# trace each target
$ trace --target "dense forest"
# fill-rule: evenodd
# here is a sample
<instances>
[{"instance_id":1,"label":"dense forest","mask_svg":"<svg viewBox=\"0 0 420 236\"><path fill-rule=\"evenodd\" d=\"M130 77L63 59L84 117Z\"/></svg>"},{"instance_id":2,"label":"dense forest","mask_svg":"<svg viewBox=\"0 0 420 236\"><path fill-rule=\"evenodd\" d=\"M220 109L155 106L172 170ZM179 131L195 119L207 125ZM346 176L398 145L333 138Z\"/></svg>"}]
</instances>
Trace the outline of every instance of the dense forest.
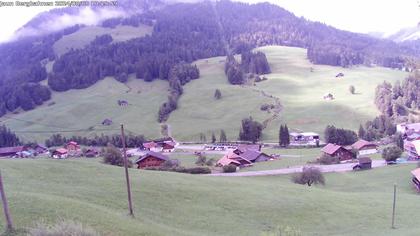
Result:
<instances>
[{"instance_id":1,"label":"dense forest","mask_svg":"<svg viewBox=\"0 0 420 236\"><path fill-rule=\"evenodd\" d=\"M83 137L79 136L65 137L59 134L53 134L49 139L45 140L45 145L48 147L55 147L62 146L66 144L70 141L74 141L81 145L90 146L100 146L104 147L110 144L121 148L123 143L120 135L113 135L111 136L102 134L102 135L91 138ZM127 135L125 138L127 147L141 147L146 140L145 140L144 136L140 135L134 136L136 135Z\"/></svg>"},{"instance_id":2,"label":"dense forest","mask_svg":"<svg viewBox=\"0 0 420 236\"><path fill-rule=\"evenodd\" d=\"M242 65L228 57L228 79L233 84L243 84L243 73L263 74L270 71L264 54L249 52L255 47L273 44L307 48L308 58L315 63L346 67L357 64L376 65L399 68L410 67L408 58L419 55L420 41L398 44L388 40L375 39L366 35L339 30L323 24L296 17L291 13L277 6L268 3L250 4L228 1L192 3L182 3L163 5L160 1L150 0L137 1L127 0L121 2L121 8L131 13L124 18L113 18L101 22L101 26L112 28L122 25L138 26L143 23L154 27L151 35L115 44L111 35L101 35L84 48L70 51L58 58L53 52L53 44L63 36L77 31L84 26L77 25L48 35L21 39L15 42L0 45L0 117L8 111L12 112L19 108L29 111L50 98L50 89L57 91L86 88L107 76L114 76L119 82L125 82L130 74L136 74L137 78L149 81L156 79L168 80L172 84L168 102L163 105L159 114L159 120L164 121L169 113L176 107L176 101L182 92L170 78L171 71L181 64L204 58L227 55L227 47L235 54L242 54ZM75 11L61 9L42 14L29 23L27 27L37 27L52 14L58 15ZM52 72L47 75L46 64L54 61ZM48 78L48 87L38 83Z\"/></svg>"}]
</instances>

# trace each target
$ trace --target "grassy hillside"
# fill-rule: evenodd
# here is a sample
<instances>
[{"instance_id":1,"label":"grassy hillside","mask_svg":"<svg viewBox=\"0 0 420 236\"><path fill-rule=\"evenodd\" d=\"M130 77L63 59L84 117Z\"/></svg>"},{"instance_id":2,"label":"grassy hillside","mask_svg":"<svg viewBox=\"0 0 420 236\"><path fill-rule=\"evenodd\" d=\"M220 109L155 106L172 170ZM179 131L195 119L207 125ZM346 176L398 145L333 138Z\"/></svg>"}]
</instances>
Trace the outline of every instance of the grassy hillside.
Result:
<instances>
[{"instance_id":1,"label":"grassy hillside","mask_svg":"<svg viewBox=\"0 0 420 236\"><path fill-rule=\"evenodd\" d=\"M157 120L158 107L166 100L168 85L166 81L154 81L150 83L131 78L127 84L122 84L111 78L107 78L86 89L80 90L75 90L59 93L53 93L52 100L55 104L50 106L44 105L32 111L23 113L16 115L11 115L12 119L4 118L4 123L13 130L17 131L18 135L27 141L34 140L43 141L53 133L49 131L58 131L68 136L75 135L89 136L102 133L118 133L119 123L124 123L126 128L136 134L143 134L149 137L160 137L160 126ZM113 120L112 126L102 126L102 121L107 118ZM125 100L131 105L124 107L118 106L117 100ZM75 132L66 132L69 130L89 129L90 127L91 131ZM101 131L105 129L111 129L111 131Z\"/></svg>"},{"instance_id":2,"label":"grassy hillside","mask_svg":"<svg viewBox=\"0 0 420 236\"><path fill-rule=\"evenodd\" d=\"M221 128L225 130L229 140L237 140L241 120L251 115L260 122L268 119L273 115L259 110L262 104L275 102L269 95L280 98L283 108L280 117L272 121L263 132L263 140L277 142L280 123L287 123L292 130L312 131L322 133L327 124L333 124L337 126L356 130L360 124L372 119L379 113L373 102L376 85L385 80L392 82L403 79L408 73L379 67L371 68L361 66L350 68L345 68L311 64L306 58L306 49L274 46L257 49L266 52L272 71L267 80L252 86L234 86L229 84L224 74L224 56L196 61L201 77L185 85L184 92L179 101L178 108L171 115L168 121L172 135L177 139L183 141L199 140L200 133L205 133L209 141L213 132L218 139ZM159 136L159 125L156 121L159 106L167 100L167 83L163 81L148 83L132 78L127 85L134 88L128 93L126 86L111 79L106 79L85 90L77 90L61 93L53 93L53 100L56 104L52 106L46 106L27 112L13 116L13 118L45 124L41 125L8 119L5 123L12 129L18 131L33 132L49 130L85 129L94 126L96 130L104 127L97 126L106 118L113 118L115 122L111 128L117 128L117 124L124 122L128 129L151 138ZM20 132L24 139L35 138L42 141L51 134ZM117 99L124 99L135 105L124 108L117 107ZM336 99L331 101L324 100L322 96L328 92L333 94ZM214 99L215 89L221 90L222 99L218 100ZM349 92L349 85L355 85L357 95L353 95ZM334 78L340 72L344 73L344 77ZM69 136L82 133L66 132ZM96 132L89 132L90 136Z\"/></svg>"},{"instance_id":3,"label":"grassy hillside","mask_svg":"<svg viewBox=\"0 0 420 236\"><path fill-rule=\"evenodd\" d=\"M269 231L279 226L289 226L299 229L305 235L418 235L420 228L416 221L420 214L416 208L419 196L413 192L410 182L410 171L415 165L393 166L362 172L335 174L326 175L327 186L323 187L309 187L292 184L287 176L255 177L237 178L197 176L173 173L130 170L136 218L132 219L128 217L123 169L98 163L97 160L0 160L1 169L4 179L13 219L18 228L31 227L36 221L56 222L61 218L74 220L89 225L105 235L260 235L264 231ZM390 230L392 202L392 183L398 183L396 230ZM4 228L4 220L0 214L0 233Z\"/></svg>"},{"instance_id":4,"label":"grassy hillside","mask_svg":"<svg viewBox=\"0 0 420 236\"><path fill-rule=\"evenodd\" d=\"M289 127L296 131L312 131L322 133L327 124L333 124L339 127L357 129L360 123L364 123L378 115L379 113L374 104L374 95L376 86L385 80L393 83L397 80L401 80L408 75L404 72L380 67L370 68L362 66L347 68L311 64L306 57L306 49L277 46L270 46L257 49L266 53L272 72L266 76L268 80L246 88L228 85L223 69L222 58L214 58L210 60L201 60L197 62L201 73L201 78L186 85L184 89L184 94L181 98L179 109L172 114L169 121L177 138L184 140L197 139L199 132L206 132L209 137L210 132L225 129L228 135L228 139L237 139L240 120L250 114L261 122L270 115L259 110L261 104L268 102L274 103L273 99L262 96L257 91L263 91L267 94L280 98L283 108L279 119L274 120L264 131L264 140L277 142L280 123L287 123ZM212 98L215 88L219 88L227 96L218 101ZM322 98L325 93L332 93L336 99L328 102ZM349 85L355 85L357 95L353 95L349 92ZM344 73L344 77L338 78L334 77L340 72Z\"/></svg>"},{"instance_id":5,"label":"grassy hillside","mask_svg":"<svg viewBox=\"0 0 420 236\"><path fill-rule=\"evenodd\" d=\"M406 77L407 73L401 71L379 67L370 68L362 66L350 68L345 68L311 64L306 58L306 49L279 47L264 47L259 49L266 53L273 73L267 76L270 80L257 84L258 88L280 98L284 107L281 122L286 123L295 130L322 132L327 124L333 124L337 126L356 130L360 124L380 114L374 104L374 95L376 86L385 80L393 83ZM280 122L276 121L265 131L268 139L276 139ZM328 102L322 98L325 93L332 93L336 99ZM356 87L356 95L350 94L349 89L350 84ZM344 73L344 77L337 78L335 77L339 72ZM314 72L310 71L311 66Z\"/></svg>"},{"instance_id":6,"label":"grassy hillside","mask_svg":"<svg viewBox=\"0 0 420 236\"><path fill-rule=\"evenodd\" d=\"M225 130L228 139L236 140L238 137L238 131L240 127L242 119L251 116L255 119L261 121L271 116L265 112L259 111L262 104L271 102L272 100L265 97L249 88L245 88L229 84L224 73L224 63L225 57L218 57L195 62L200 71L200 78L185 85L184 92L179 101L178 109L172 113L168 122L171 126L172 133L178 140L199 140L200 133L206 133L207 140L211 140L211 135L213 131L218 139L221 128ZM221 90L222 97L219 101L214 98L215 89Z\"/></svg>"},{"instance_id":7,"label":"grassy hillside","mask_svg":"<svg viewBox=\"0 0 420 236\"><path fill-rule=\"evenodd\" d=\"M65 36L56 42L53 46L55 53L59 56L63 55L72 48L75 49L83 48L96 38L94 37L106 34L110 34L113 38L113 42L117 42L126 41L130 39L142 37L152 32L153 29L154 28L146 25L142 25L138 27L128 26L118 26L114 28L108 28L96 26L89 26L82 28L76 32Z\"/></svg>"}]
</instances>

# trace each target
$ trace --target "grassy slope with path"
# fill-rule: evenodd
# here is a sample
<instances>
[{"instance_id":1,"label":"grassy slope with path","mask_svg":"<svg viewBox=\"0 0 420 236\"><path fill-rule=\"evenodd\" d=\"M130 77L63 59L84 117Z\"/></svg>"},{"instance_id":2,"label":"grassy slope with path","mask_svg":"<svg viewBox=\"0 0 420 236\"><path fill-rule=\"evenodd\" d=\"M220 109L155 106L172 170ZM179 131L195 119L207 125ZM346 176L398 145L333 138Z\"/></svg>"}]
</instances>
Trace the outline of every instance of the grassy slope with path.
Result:
<instances>
[{"instance_id":1,"label":"grassy slope with path","mask_svg":"<svg viewBox=\"0 0 420 236\"><path fill-rule=\"evenodd\" d=\"M30 133L33 131L46 132L44 131L88 129L90 127L95 127L91 132L74 132L62 133L67 136L76 135L84 135L91 136L97 133L118 133L118 131L109 131L103 132L94 130L109 129L118 129L120 123L124 123L127 129L137 134L143 134L149 137L160 137L160 126L157 120L157 115L159 107L166 99L168 92L168 82L159 80L148 83L141 80L130 78L129 82L125 85L111 78L107 78L86 89L80 90L72 90L65 92L58 93L54 92L51 101L55 102L53 106L44 105L32 111L26 112L16 115L7 115L19 120L2 118L7 119L4 123L10 128L15 131L19 131L17 134L25 140L30 140L35 139L39 141L43 141L52 134L50 133ZM106 118L112 118L113 122L112 126L102 126L101 123ZM128 101L131 105L124 107L118 106L117 102L119 99ZM23 122L22 120L35 122L36 123Z\"/></svg>"},{"instance_id":2,"label":"grassy slope with path","mask_svg":"<svg viewBox=\"0 0 420 236\"><path fill-rule=\"evenodd\" d=\"M52 223L62 218L75 220L91 226L105 235L259 235L263 231L286 225L300 229L304 235L418 235L420 227L417 223L419 214L416 203L419 197L413 190L410 183L410 171L416 166L410 165L390 166L369 171L325 174L328 185L311 187L297 185L290 182L289 176L254 177L240 178L198 176L174 173L130 170L136 218L132 219L126 216L127 210L124 176L122 168L105 165L95 160L44 160L0 160L0 164L14 222L20 228L28 227L41 220ZM398 183L397 230L390 229L392 202L392 183ZM0 227L0 232L5 228L3 222ZM5 220L0 213L0 223Z\"/></svg>"},{"instance_id":3,"label":"grassy slope with path","mask_svg":"<svg viewBox=\"0 0 420 236\"><path fill-rule=\"evenodd\" d=\"M374 104L374 95L376 86L385 80L393 83L397 80L401 80L408 75L406 72L378 67L371 68L363 66L357 66L350 68L345 68L322 65L314 65L307 60L305 49L287 47L270 46L257 49L266 54L271 67L272 73L267 76L268 80L257 84L257 87L274 96L279 97L283 105L283 109L280 120L273 121L265 132L265 139L276 141L280 123L287 123L289 127L295 130L312 131L322 133L327 124L333 124L337 126L357 130L360 123L364 123L379 114ZM322 98L325 93L332 93L336 99L331 101L326 101ZM351 95L349 91L349 85L355 85L357 95ZM344 77L338 78L334 77L340 72L344 73ZM312 66L313 72L309 71Z\"/></svg>"},{"instance_id":4,"label":"grassy slope with path","mask_svg":"<svg viewBox=\"0 0 420 236\"><path fill-rule=\"evenodd\" d=\"M275 102L270 96L278 97L283 107L279 117L271 121L263 132L263 140L277 142L279 123L287 123L291 130L312 131L322 133L327 124L334 124L339 127L357 129L359 125L376 116L378 112L373 102L375 86L385 80L392 82L405 77L408 73L379 67L372 68L362 67L345 68L311 64L306 58L306 49L275 46L271 46L258 49L266 53L273 73L268 75L268 80L249 87L233 86L228 83L224 71L224 56L195 61L200 70L201 78L184 85L184 92L179 101L179 107L171 115L168 121L173 135L177 140L184 141L199 140L200 133L205 133L209 142L213 131L218 139L220 130L225 129L228 140L237 140L241 119L251 115L261 123L274 115L260 110L262 104ZM88 89L70 91L62 93L53 93L53 100L57 104L50 107L43 106L34 110L12 116L16 118L73 129L84 129L98 124L107 117L116 117L116 124L123 121L128 129L152 138L159 136L159 125L156 118L159 107L167 99L167 82L161 81L146 83L140 80L131 79L128 85L138 88L128 93L124 85L110 79L104 79ZM9 119L6 123L11 129L18 131L37 131L45 129L45 127ZM127 99L135 105L123 110L116 106L117 99ZM22 134L25 139L35 138L42 141L51 134ZM323 101L322 96L327 92L333 93L336 99L332 101ZM221 89L222 100L215 100L213 96L216 89ZM354 85L358 94L352 96L348 90L349 85ZM343 72L345 76L339 79L334 78L338 72ZM315 72L309 72L312 66ZM65 133L70 136L77 133ZM143 91L137 95L137 90Z\"/></svg>"}]
</instances>

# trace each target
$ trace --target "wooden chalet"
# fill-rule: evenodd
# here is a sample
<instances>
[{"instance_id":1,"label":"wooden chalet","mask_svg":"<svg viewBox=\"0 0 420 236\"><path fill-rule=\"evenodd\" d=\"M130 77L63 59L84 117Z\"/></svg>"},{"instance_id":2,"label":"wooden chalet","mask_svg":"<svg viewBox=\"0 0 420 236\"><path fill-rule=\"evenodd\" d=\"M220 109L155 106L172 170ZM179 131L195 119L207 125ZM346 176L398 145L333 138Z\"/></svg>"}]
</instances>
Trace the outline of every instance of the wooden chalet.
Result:
<instances>
[{"instance_id":1,"label":"wooden chalet","mask_svg":"<svg viewBox=\"0 0 420 236\"><path fill-rule=\"evenodd\" d=\"M406 141L404 144L404 150L408 156L408 159L412 160L416 160L420 159L420 140L416 140L412 141Z\"/></svg>"},{"instance_id":2,"label":"wooden chalet","mask_svg":"<svg viewBox=\"0 0 420 236\"><path fill-rule=\"evenodd\" d=\"M353 170L362 170L371 169L372 167L372 160L368 157L361 157L359 158L358 159L358 164L354 166L353 165Z\"/></svg>"},{"instance_id":3,"label":"wooden chalet","mask_svg":"<svg viewBox=\"0 0 420 236\"><path fill-rule=\"evenodd\" d=\"M54 150L52 154L52 157L56 159L63 159L68 157L68 150L64 148L59 148L55 150Z\"/></svg>"},{"instance_id":4,"label":"wooden chalet","mask_svg":"<svg viewBox=\"0 0 420 236\"><path fill-rule=\"evenodd\" d=\"M412 176L413 174L412 181L413 182L415 189L416 187L417 192L420 192L420 168L418 168L416 169L412 171L411 170Z\"/></svg>"},{"instance_id":5,"label":"wooden chalet","mask_svg":"<svg viewBox=\"0 0 420 236\"><path fill-rule=\"evenodd\" d=\"M34 151L38 154L40 154L45 153L49 151L48 148L42 145L37 144L34 149Z\"/></svg>"},{"instance_id":6,"label":"wooden chalet","mask_svg":"<svg viewBox=\"0 0 420 236\"><path fill-rule=\"evenodd\" d=\"M361 139L359 140L350 146L353 148L358 151L357 152L358 156L373 154L378 152L378 145L374 144L376 143L366 141L366 140Z\"/></svg>"},{"instance_id":7,"label":"wooden chalet","mask_svg":"<svg viewBox=\"0 0 420 236\"><path fill-rule=\"evenodd\" d=\"M84 156L90 158L97 157L99 154L99 150L96 148L95 148L91 147L93 148L88 148L84 154Z\"/></svg>"},{"instance_id":8,"label":"wooden chalet","mask_svg":"<svg viewBox=\"0 0 420 236\"><path fill-rule=\"evenodd\" d=\"M139 169L150 167L157 167L161 165L166 161L168 161L171 159L170 158L163 154L151 151L148 151L146 154L141 157L135 162L138 166L136 167Z\"/></svg>"},{"instance_id":9,"label":"wooden chalet","mask_svg":"<svg viewBox=\"0 0 420 236\"><path fill-rule=\"evenodd\" d=\"M354 156L352 152L342 146L334 144L329 143L320 150L325 154L336 157L338 157L340 161L345 161L353 159Z\"/></svg>"},{"instance_id":10,"label":"wooden chalet","mask_svg":"<svg viewBox=\"0 0 420 236\"><path fill-rule=\"evenodd\" d=\"M73 141L68 142L65 146L65 148L69 151L76 151L80 150L80 147L77 142Z\"/></svg>"},{"instance_id":11,"label":"wooden chalet","mask_svg":"<svg viewBox=\"0 0 420 236\"><path fill-rule=\"evenodd\" d=\"M222 167L224 166L231 165L229 164L235 165L239 167L252 165L252 162L237 154L233 151L229 151L229 152L222 157L222 158L217 161L216 166Z\"/></svg>"},{"instance_id":12,"label":"wooden chalet","mask_svg":"<svg viewBox=\"0 0 420 236\"><path fill-rule=\"evenodd\" d=\"M28 151L28 147L24 146L18 146L14 147L6 147L0 148L0 157L9 157L14 156L18 153L25 152L23 151Z\"/></svg>"}]
</instances>

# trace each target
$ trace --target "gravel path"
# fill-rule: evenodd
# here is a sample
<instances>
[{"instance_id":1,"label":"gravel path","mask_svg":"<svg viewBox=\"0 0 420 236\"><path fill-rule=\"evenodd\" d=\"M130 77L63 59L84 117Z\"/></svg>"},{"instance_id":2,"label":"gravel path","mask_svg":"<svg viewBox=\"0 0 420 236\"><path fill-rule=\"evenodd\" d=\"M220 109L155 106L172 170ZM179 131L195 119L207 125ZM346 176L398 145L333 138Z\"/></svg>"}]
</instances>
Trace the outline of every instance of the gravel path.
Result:
<instances>
[{"instance_id":1,"label":"gravel path","mask_svg":"<svg viewBox=\"0 0 420 236\"><path fill-rule=\"evenodd\" d=\"M272 170L256 171L243 172L229 173L220 173L208 174L208 176L223 176L234 177L257 176L262 176L281 175L294 173L302 171L303 166L294 166L296 167L285 168ZM323 165L305 165L307 166L311 166L319 168L323 172L339 172L352 171L353 166L357 163L347 163L345 164ZM372 160L372 168L375 168L385 166L386 164L384 160Z\"/></svg>"}]
</instances>

